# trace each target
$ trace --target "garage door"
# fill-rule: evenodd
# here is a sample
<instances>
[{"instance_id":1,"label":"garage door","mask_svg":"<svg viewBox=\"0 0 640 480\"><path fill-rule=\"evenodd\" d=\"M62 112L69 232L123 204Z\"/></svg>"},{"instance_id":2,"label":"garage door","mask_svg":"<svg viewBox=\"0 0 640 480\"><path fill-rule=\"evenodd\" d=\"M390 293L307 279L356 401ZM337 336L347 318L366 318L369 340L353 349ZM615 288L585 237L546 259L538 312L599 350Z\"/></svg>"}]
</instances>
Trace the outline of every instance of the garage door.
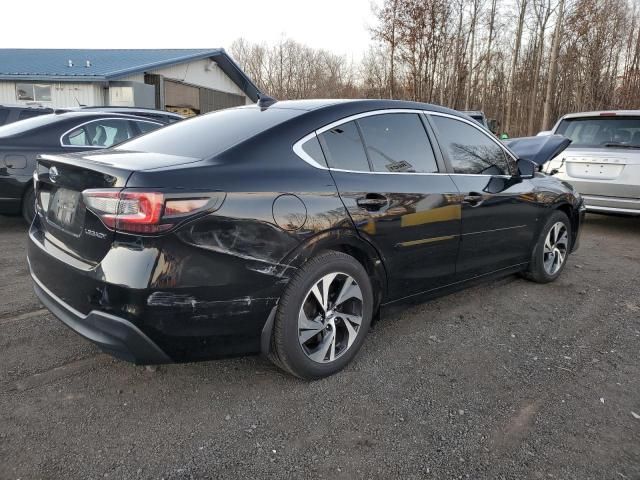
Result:
<instances>
[{"instance_id":1,"label":"garage door","mask_svg":"<svg viewBox=\"0 0 640 480\"><path fill-rule=\"evenodd\" d=\"M200 97L199 88L173 81L164 80L165 100L166 109L172 111L180 111L180 113L189 113L196 114L200 113Z\"/></svg>"},{"instance_id":2,"label":"garage door","mask_svg":"<svg viewBox=\"0 0 640 480\"><path fill-rule=\"evenodd\" d=\"M237 95L206 88L200 88L200 112L205 113L211 111L243 105L245 104L245 97L241 95Z\"/></svg>"}]
</instances>

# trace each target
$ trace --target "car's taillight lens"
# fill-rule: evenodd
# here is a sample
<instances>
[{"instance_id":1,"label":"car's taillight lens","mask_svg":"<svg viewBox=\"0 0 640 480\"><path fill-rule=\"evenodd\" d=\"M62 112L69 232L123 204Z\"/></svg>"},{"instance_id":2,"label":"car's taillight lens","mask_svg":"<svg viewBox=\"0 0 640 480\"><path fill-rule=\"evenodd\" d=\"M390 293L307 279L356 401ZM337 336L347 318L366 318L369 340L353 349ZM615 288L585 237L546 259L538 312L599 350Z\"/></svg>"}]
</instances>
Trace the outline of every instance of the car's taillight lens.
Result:
<instances>
[{"instance_id":1,"label":"car's taillight lens","mask_svg":"<svg viewBox=\"0 0 640 480\"><path fill-rule=\"evenodd\" d=\"M176 223L195 213L212 210L221 204L220 195L210 195L200 198L183 198L167 199L164 193L147 191L110 189L100 190L91 189L83 191L83 197L86 207L100 218L108 228L121 232L151 234L163 232L173 227Z\"/></svg>"}]
</instances>

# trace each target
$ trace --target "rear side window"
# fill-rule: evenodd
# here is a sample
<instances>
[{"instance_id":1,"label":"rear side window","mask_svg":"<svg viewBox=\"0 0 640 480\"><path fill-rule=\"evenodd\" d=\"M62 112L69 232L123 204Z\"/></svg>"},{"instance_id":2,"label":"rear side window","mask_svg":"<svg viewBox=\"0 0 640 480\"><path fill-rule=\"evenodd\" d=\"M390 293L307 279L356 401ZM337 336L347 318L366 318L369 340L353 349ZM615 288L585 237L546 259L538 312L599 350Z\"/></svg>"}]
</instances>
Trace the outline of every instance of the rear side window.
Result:
<instances>
[{"instance_id":1,"label":"rear side window","mask_svg":"<svg viewBox=\"0 0 640 480\"><path fill-rule=\"evenodd\" d=\"M438 141L447 154L455 173L465 174L512 175L511 162L502 148L486 134L476 128L461 121L435 115L430 116L437 129Z\"/></svg>"},{"instance_id":2,"label":"rear side window","mask_svg":"<svg viewBox=\"0 0 640 480\"><path fill-rule=\"evenodd\" d=\"M434 154L423 124L418 115L409 113L395 113L370 116L359 119L358 123L361 129L368 156L375 172L409 172L432 173L438 171Z\"/></svg>"},{"instance_id":3,"label":"rear side window","mask_svg":"<svg viewBox=\"0 0 640 480\"><path fill-rule=\"evenodd\" d=\"M150 132L159 128L164 125L161 125L156 123L140 121L136 121L134 122L139 129L142 134Z\"/></svg>"},{"instance_id":4,"label":"rear side window","mask_svg":"<svg viewBox=\"0 0 640 480\"><path fill-rule=\"evenodd\" d=\"M52 113L50 114L41 115L18 122L14 122L0 127L0 137L7 137L22 134L43 126L55 123L61 118L57 115Z\"/></svg>"},{"instance_id":5,"label":"rear side window","mask_svg":"<svg viewBox=\"0 0 640 480\"><path fill-rule=\"evenodd\" d=\"M222 110L176 122L162 129L137 138L118 146L117 150L149 152L203 159L212 157L237 144L283 122L291 119L301 114L304 110L248 107Z\"/></svg>"},{"instance_id":6,"label":"rear side window","mask_svg":"<svg viewBox=\"0 0 640 480\"><path fill-rule=\"evenodd\" d=\"M302 150L317 163L323 166L327 166L327 164L322 150L318 138L314 136L302 144Z\"/></svg>"},{"instance_id":7,"label":"rear side window","mask_svg":"<svg viewBox=\"0 0 640 480\"><path fill-rule=\"evenodd\" d=\"M6 122L9 114L9 110L7 109L1 109L0 107L0 125L4 125Z\"/></svg>"},{"instance_id":8,"label":"rear side window","mask_svg":"<svg viewBox=\"0 0 640 480\"><path fill-rule=\"evenodd\" d=\"M107 148L113 145L121 143L134 136L129 120L113 119L101 119L80 126L65 134L62 138L62 145L69 146L86 146Z\"/></svg>"},{"instance_id":9,"label":"rear side window","mask_svg":"<svg viewBox=\"0 0 640 480\"><path fill-rule=\"evenodd\" d=\"M18 116L18 120L22 120L24 119L36 117L42 115L43 113L32 110L24 110L20 112Z\"/></svg>"},{"instance_id":10,"label":"rear side window","mask_svg":"<svg viewBox=\"0 0 640 480\"><path fill-rule=\"evenodd\" d=\"M364 171L369 172L370 170L365 151L356 123L352 121L340 125L322 133L319 137L330 168L356 171Z\"/></svg>"},{"instance_id":11,"label":"rear side window","mask_svg":"<svg viewBox=\"0 0 640 480\"><path fill-rule=\"evenodd\" d=\"M555 133L560 134L572 140L571 147L594 147L624 145L640 146L640 117L620 116L599 116L597 117L573 118L562 120L559 125Z\"/></svg>"}]
</instances>

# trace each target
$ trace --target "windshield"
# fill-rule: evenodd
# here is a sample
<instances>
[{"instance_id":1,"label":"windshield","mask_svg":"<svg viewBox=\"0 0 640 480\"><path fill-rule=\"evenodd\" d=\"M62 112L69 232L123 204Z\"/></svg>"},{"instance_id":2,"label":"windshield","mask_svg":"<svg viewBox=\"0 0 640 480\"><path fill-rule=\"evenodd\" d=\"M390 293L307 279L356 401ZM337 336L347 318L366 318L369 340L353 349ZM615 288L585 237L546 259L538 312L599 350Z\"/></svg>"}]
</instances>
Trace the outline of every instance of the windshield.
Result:
<instances>
[{"instance_id":1,"label":"windshield","mask_svg":"<svg viewBox=\"0 0 640 480\"><path fill-rule=\"evenodd\" d=\"M0 127L0 137L7 137L21 134L30 130L56 122L61 116L52 113L29 118L11 123Z\"/></svg>"},{"instance_id":2,"label":"windshield","mask_svg":"<svg viewBox=\"0 0 640 480\"><path fill-rule=\"evenodd\" d=\"M258 108L248 108L244 107L218 111L184 120L121 144L114 149L128 151L158 153L202 159L212 157L242 141L258 134L276 125L305 112L301 110L271 108L262 110Z\"/></svg>"},{"instance_id":3,"label":"windshield","mask_svg":"<svg viewBox=\"0 0 640 480\"><path fill-rule=\"evenodd\" d=\"M598 116L600 117L578 118L574 118L562 120L555 133L560 134L572 140L571 147L593 147L612 146L610 144L618 144L621 146L636 146L640 147L640 117L620 116Z\"/></svg>"}]
</instances>

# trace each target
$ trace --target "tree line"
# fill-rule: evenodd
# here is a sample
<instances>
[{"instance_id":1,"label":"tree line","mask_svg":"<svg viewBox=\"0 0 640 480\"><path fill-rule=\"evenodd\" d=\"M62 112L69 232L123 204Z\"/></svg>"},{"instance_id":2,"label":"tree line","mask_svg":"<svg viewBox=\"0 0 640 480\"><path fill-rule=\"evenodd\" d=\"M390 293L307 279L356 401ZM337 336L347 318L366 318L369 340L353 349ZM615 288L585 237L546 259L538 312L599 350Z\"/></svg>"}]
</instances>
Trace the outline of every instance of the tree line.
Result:
<instances>
[{"instance_id":1,"label":"tree line","mask_svg":"<svg viewBox=\"0 0 640 480\"><path fill-rule=\"evenodd\" d=\"M243 39L236 40L231 47L233 57L262 90L279 99L324 98L392 98L434 103L460 110L483 110L488 117L498 119L500 131L513 136L531 135L550 128L562 114L578 111L640 108L640 11L636 0L385 0L373 8L376 22L371 28L372 43L363 58L357 62L325 50L311 48L287 38L274 45L251 43Z\"/></svg>"}]
</instances>

